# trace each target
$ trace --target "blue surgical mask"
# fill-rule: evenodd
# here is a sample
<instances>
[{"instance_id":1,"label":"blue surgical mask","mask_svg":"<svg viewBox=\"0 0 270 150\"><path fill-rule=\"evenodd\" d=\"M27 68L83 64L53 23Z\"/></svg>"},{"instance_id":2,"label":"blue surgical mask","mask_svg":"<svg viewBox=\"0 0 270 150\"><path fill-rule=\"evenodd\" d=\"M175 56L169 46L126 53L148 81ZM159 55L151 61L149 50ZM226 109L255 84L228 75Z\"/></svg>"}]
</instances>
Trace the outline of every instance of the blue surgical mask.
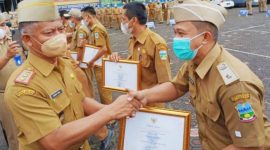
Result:
<instances>
[{"instance_id":1,"label":"blue surgical mask","mask_svg":"<svg viewBox=\"0 0 270 150\"><path fill-rule=\"evenodd\" d=\"M201 33L197 35L192 38L174 38L173 41L173 50L177 58L181 60L190 60L194 59L197 54L198 50L204 45L200 45L197 49L193 50L191 48L191 41L196 38L205 33L204 31L203 33Z\"/></svg>"}]
</instances>

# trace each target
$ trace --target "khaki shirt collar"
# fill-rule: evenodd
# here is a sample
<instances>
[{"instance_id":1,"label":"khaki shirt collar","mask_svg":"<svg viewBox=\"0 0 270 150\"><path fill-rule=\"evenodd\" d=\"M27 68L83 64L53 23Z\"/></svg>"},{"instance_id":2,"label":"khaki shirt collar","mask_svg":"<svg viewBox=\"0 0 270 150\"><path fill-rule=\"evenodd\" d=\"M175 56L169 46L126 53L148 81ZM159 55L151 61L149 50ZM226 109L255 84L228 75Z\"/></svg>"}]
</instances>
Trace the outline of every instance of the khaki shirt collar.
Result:
<instances>
[{"instance_id":1,"label":"khaki shirt collar","mask_svg":"<svg viewBox=\"0 0 270 150\"><path fill-rule=\"evenodd\" d=\"M150 31L147 27L138 37L137 40L139 43L144 44L147 37Z\"/></svg>"},{"instance_id":2,"label":"khaki shirt collar","mask_svg":"<svg viewBox=\"0 0 270 150\"><path fill-rule=\"evenodd\" d=\"M92 31L93 31L95 27L96 27L98 23L96 23L89 29Z\"/></svg>"},{"instance_id":3,"label":"khaki shirt collar","mask_svg":"<svg viewBox=\"0 0 270 150\"><path fill-rule=\"evenodd\" d=\"M220 54L221 50L219 45L217 43L213 48L206 56L196 69L197 70L195 70L198 75L201 79L204 79L205 76L209 70L216 60Z\"/></svg>"},{"instance_id":4,"label":"khaki shirt collar","mask_svg":"<svg viewBox=\"0 0 270 150\"><path fill-rule=\"evenodd\" d=\"M29 61L31 65L45 76L47 76L52 72L55 67L55 65L50 63L35 55L30 52L28 58Z\"/></svg>"}]
</instances>

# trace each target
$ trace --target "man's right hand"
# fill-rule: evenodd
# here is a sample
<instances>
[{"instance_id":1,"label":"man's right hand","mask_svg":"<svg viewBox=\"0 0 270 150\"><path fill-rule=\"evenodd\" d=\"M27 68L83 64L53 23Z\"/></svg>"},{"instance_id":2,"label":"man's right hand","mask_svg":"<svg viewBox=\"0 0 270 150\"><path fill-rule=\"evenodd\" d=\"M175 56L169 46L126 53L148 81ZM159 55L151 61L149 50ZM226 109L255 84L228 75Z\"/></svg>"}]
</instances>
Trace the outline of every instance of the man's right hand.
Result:
<instances>
[{"instance_id":1,"label":"man's right hand","mask_svg":"<svg viewBox=\"0 0 270 150\"><path fill-rule=\"evenodd\" d=\"M16 43L18 42L15 41L13 41L9 43L8 49L5 55L6 58L10 59L16 55L17 53L18 55L20 45Z\"/></svg>"},{"instance_id":2,"label":"man's right hand","mask_svg":"<svg viewBox=\"0 0 270 150\"><path fill-rule=\"evenodd\" d=\"M112 53L109 57L110 60L116 62L120 60L120 57L117 52L113 52L115 53Z\"/></svg>"},{"instance_id":3,"label":"man's right hand","mask_svg":"<svg viewBox=\"0 0 270 150\"><path fill-rule=\"evenodd\" d=\"M124 118L122 117L134 117L137 111L141 108L142 104L141 102L133 98L130 98L129 95L121 95L111 104L107 106L106 106L109 110L109 114L112 115L112 120Z\"/></svg>"},{"instance_id":4,"label":"man's right hand","mask_svg":"<svg viewBox=\"0 0 270 150\"><path fill-rule=\"evenodd\" d=\"M128 90L128 92L129 98L138 100L143 104L141 105L146 106L148 102L146 97L143 93L142 91L136 91Z\"/></svg>"}]
</instances>

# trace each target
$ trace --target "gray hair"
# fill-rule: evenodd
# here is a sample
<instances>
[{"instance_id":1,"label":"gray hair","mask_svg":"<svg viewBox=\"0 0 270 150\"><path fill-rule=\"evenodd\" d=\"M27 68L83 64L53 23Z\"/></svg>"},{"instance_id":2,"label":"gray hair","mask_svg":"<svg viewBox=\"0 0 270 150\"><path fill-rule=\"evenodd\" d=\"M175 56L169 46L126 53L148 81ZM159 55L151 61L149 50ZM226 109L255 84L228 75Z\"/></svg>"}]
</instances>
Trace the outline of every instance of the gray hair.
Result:
<instances>
[{"instance_id":1,"label":"gray hair","mask_svg":"<svg viewBox=\"0 0 270 150\"><path fill-rule=\"evenodd\" d=\"M22 22L20 23L19 24L19 30L21 35L29 34L33 34L31 33L35 30L35 26L36 27L38 22Z\"/></svg>"}]
</instances>

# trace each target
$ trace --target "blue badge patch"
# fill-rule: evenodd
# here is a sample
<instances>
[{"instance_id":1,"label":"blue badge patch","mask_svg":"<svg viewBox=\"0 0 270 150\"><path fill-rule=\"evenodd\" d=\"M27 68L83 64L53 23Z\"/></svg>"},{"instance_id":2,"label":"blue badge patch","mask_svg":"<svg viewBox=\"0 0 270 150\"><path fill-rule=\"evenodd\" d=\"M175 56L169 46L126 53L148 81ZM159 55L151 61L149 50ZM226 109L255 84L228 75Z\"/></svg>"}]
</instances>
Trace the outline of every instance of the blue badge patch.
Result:
<instances>
[{"instance_id":1,"label":"blue badge patch","mask_svg":"<svg viewBox=\"0 0 270 150\"><path fill-rule=\"evenodd\" d=\"M50 99L54 99L62 93L62 90L61 89L57 91L50 96L52 98Z\"/></svg>"},{"instance_id":2,"label":"blue badge patch","mask_svg":"<svg viewBox=\"0 0 270 150\"><path fill-rule=\"evenodd\" d=\"M250 103L248 102L244 102L246 103L240 103L235 106L237 107L235 107L238 112L239 117L241 122L243 122L247 123L252 122L257 118Z\"/></svg>"},{"instance_id":3,"label":"blue badge patch","mask_svg":"<svg viewBox=\"0 0 270 150\"><path fill-rule=\"evenodd\" d=\"M167 51L166 50L163 50L159 51L159 52L161 60L167 60L168 54L167 56Z\"/></svg>"}]
</instances>

